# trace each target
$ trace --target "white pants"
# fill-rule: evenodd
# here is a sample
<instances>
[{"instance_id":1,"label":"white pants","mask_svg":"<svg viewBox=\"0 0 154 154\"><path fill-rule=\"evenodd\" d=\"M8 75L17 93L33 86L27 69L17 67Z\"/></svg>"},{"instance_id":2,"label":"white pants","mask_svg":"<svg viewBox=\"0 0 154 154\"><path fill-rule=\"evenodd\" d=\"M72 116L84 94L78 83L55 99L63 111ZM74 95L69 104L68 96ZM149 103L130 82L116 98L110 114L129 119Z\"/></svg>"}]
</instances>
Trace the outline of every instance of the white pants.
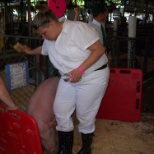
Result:
<instances>
[{"instance_id":1,"label":"white pants","mask_svg":"<svg viewBox=\"0 0 154 154\"><path fill-rule=\"evenodd\" d=\"M76 108L76 115L79 121L79 127L78 125L79 132L87 134L87 133L91 133L95 131L95 119L103 97L107 87L109 78L109 68L105 68L105 69L92 72L91 74L82 77L81 81L80 81L76 83L65 82L62 78L60 79L55 99L54 106L54 110L57 122L57 127L55 128L59 131L62 131L67 132L71 131L74 129L74 125L72 119L72 115Z\"/></svg>"}]
</instances>

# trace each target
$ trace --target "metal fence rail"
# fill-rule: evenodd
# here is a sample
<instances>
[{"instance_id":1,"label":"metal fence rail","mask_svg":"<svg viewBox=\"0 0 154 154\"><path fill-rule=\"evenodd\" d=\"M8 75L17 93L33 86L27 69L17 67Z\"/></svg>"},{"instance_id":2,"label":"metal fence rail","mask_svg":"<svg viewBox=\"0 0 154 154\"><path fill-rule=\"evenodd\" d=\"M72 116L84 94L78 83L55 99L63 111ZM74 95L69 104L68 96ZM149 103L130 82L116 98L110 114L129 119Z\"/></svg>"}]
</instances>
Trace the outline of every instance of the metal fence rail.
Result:
<instances>
[{"instance_id":1,"label":"metal fence rail","mask_svg":"<svg viewBox=\"0 0 154 154\"><path fill-rule=\"evenodd\" d=\"M154 47L153 43L154 41L154 37L152 36L147 36L143 37L132 38L124 37L113 37L113 38L109 40L109 55L110 67L121 68L138 68L142 70L144 75L154 71Z\"/></svg>"}]
</instances>

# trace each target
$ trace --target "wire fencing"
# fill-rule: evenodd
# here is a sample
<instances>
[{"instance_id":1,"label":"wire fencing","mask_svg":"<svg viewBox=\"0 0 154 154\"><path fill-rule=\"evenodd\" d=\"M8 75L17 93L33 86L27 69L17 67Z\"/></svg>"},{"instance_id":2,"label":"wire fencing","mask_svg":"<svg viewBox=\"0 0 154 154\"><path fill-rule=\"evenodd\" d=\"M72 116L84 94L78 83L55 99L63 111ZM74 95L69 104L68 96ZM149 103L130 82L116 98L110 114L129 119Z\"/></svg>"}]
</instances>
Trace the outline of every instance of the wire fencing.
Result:
<instances>
[{"instance_id":1,"label":"wire fencing","mask_svg":"<svg viewBox=\"0 0 154 154\"><path fill-rule=\"evenodd\" d=\"M18 52L14 49L14 45L18 42L25 44L32 48L34 48L42 44L42 39L38 38L30 37L18 36L12 35L8 35L4 37L7 38L4 42L2 50L0 52L0 75L3 79L5 82L7 87L6 74L5 66L8 64L11 64L28 61L29 85L21 88L16 89L9 91L11 97L15 103L16 104L20 107L21 110L26 111L28 102L30 98L33 94L40 83L49 77L53 76L57 74L57 71L50 62L48 58L48 56L30 56L26 54L23 52Z\"/></svg>"},{"instance_id":2,"label":"wire fencing","mask_svg":"<svg viewBox=\"0 0 154 154\"><path fill-rule=\"evenodd\" d=\"M21 62L28 61L29 71L29 84L28 86L13 90L9 91L10 94L13 100L21 109L21 110L26 111L27 105L31 96L32 96L39 84L43 81L48 78L56 75L57 71L53 66L49 60L48 56L31 56L27 55L23 52L16 52L14 48L12 47L18 42L28 45L29 47L34 48L40 45L42 45L43 41L41 38L34 37L30 37L11 35L6 35L3 47L0 52L0 75L3 79L7 86L6 77L5 65L10 64ZM117 68L136 68L141 69L144 75L154 71L154 53L153 40L154 40L153 36L149 36L134 38L123 37L119 37L113 36L108 39L108 55L109 63L110 67Z\"/></svg>"}]
</instances>

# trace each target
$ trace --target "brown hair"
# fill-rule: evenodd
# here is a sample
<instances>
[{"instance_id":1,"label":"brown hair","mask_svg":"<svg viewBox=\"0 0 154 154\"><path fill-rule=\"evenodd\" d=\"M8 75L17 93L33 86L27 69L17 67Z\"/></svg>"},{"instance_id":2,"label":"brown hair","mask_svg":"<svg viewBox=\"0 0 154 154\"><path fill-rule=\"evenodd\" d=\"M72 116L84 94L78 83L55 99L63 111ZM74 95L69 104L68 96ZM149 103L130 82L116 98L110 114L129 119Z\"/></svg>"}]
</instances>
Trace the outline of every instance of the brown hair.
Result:
<instances>
[{"instance_id":1,"label":"brown hair","mask_svg":"<svg viewBox=\"0 0 154 154\"><path fill-rule=\"evenodd\" d=\"M33 22L33 26L36 30L37 29L41 26L46 26L47 24L48 23L53 20L56 21L58 21L58 18L56 16L47 5L48 4L39 4L34 8L37 8L35 9L39 11L38 12L34 18Z\"/></svg>"}]
</instances>

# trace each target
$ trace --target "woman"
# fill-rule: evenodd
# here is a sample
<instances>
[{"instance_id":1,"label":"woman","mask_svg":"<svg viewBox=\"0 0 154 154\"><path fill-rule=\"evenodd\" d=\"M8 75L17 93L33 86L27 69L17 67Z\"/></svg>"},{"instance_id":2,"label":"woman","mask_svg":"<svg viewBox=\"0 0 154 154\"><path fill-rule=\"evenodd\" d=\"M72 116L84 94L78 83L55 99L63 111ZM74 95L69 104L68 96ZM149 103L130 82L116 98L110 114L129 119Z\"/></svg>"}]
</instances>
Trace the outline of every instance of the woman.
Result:
<instances>
[{"instance_id":1,"label":"woman","mask_svg":"<svg viewBox=\"0 0 154 154\"><path fill-rule=\"evenodd\" d=\"M108 60L105 54L105 48L102 46L96 31L89 25L85 23L78 21L72 21L66 20L63 22L59 22L56 16L52 12L46 5L41 5L36 8L40 11L35 17L33 22L33 26L37 31L44 39L43 45L38 47L34 49L24 46L22 48L27 54L32 55L36 55L40 54L44 55L48 55L51 61L55 68L57 68L61 76L66 73L70 75L70 82L65 82L62 77L59 82L54 102L54 111L57 123L56 128L58 132L59 142L59 149L58 154L72 154L73 140L73 133L74 125L71 116L76 109L76 115L79 121L78 127L79 131L82 135L82 147L78 154L91 154L91 145L93 136L95 129L95 120L102 98L103 97L108 83L109 73L109 69L107 65Z\"/></svg>"}]
</instances>

